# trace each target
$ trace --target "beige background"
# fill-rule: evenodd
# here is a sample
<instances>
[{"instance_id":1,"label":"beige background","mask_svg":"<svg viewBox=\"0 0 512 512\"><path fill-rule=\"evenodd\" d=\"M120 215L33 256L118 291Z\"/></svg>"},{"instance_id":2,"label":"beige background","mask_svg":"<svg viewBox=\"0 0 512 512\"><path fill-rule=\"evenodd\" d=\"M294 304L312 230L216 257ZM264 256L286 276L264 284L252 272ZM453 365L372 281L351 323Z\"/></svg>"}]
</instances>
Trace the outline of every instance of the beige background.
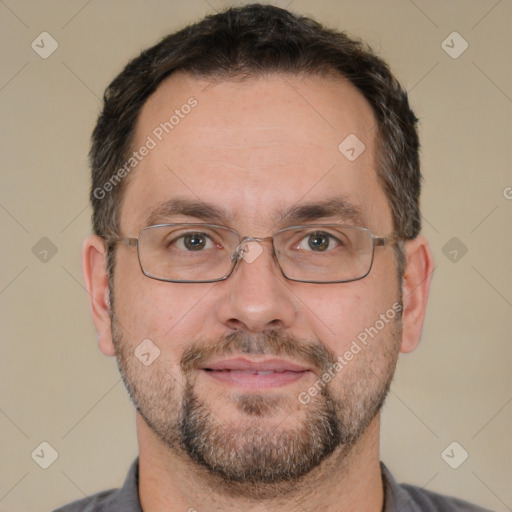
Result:
<instances>
[{"instance_id":1,"label":"beige background","mask_svg":"<svg viewBox=\"0 0 512 512\"><path fill-rule=\"evenodd\" d=\"M80 272L80 244L90 228L87 200L89 180L86 153L103 90L128 59L174 30L228 4L219 0L161 1L0 1L0 36L2 43L0 102L2 108L0 214L3 244L0 272L1 341L0 372L0 511L25 512L50 510L58 505L122 483L128 466L137 453L133 411L113 362L99 353ZM382 457L398 479L471 500L497 511L512 510L512 437L511 327L512 299L511 257L512 183L510 137L512 126L511 26L512 4L511 0L390 0L386 1L336 0L311 2L286 0L275 2L366 39L388 61L410 93L412 103L421 121L423 170L425 178L423 198L424 234L430 239L437 265L422 346L413 354L402 358L384 413ZM48 59L41 59L30 44L43 31L49 32L60 46ZM440 43L455 30L470 44L467 50L455 60L444 51ZM440 454L454 440L470 454L458 469L449 468ZM46 471L38 466L30 454L45 440L60 454ZM31 250L43 236L50 239L58 251L42 263ZM458 262L449 261L451 247L443 248L453 236L459 239ZM468 249L461 259L460 243Z\"/></svg>"}]
</instances>

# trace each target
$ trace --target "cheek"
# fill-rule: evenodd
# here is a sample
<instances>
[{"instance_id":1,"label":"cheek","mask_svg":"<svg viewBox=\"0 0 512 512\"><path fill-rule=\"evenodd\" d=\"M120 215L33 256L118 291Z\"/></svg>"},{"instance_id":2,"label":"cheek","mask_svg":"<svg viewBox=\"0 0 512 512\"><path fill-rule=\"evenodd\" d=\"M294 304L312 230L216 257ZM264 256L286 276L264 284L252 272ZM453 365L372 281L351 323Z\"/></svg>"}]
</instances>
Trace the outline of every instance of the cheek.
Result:
<instances>
[{"instance_id":1,"label":"cheek","mask_svg":"<svg viewBox=\"0 0 512 512\"><path fill-rule=\"evenodd\" d=\"M373 334L376 327L379 337L387 333L392 320L397 317L397 309L399 309L399 295L398 283L393 260L382 258L382 261L376 261L370 274L363 280L335 285L328 285L321 290L317 290L313 293L298 293L303 302L302 309L303 315L309 319L310 327L316 337L320 340L339 356L349 350L353 341L359 338L363 340L370 330Z\"/></svg>"},{"instance_id":2,"label":"cheek","mask_svg":"<svg viewBox=\"0 0 512 512\"><path fill-rule=\"evenodd\" d=\"M114 303L116 316L131 344L135 345L145 339L150 338L161 350L170 351L183 350L187 345L187 341L195 337L203 323L201 303L211 285L193 285L169 283L149 278L142 273L136 255L130 254L118 258L114 278Z\"/></svg>"},{"instance_id":3,"label":"cheek","mask_svg":"<svg viewBox=\"0 0 512 512\"><path fill-rule=\"evenodd\" d=\"M336 315L334 301L330 301L331 325L336 334L330 332L326 337L320 338L337 357L337 362L328 370L332 375L324 375L330 382L334 395L348 400L355 399L359 400L363 397L377 396L382 392L394 371L399 352L401 333L400 308L397 293L371 295L372 300L360 289L361 293L355 293L342 304L338 303L339 311Z\"/></svg>"}]
</instances>

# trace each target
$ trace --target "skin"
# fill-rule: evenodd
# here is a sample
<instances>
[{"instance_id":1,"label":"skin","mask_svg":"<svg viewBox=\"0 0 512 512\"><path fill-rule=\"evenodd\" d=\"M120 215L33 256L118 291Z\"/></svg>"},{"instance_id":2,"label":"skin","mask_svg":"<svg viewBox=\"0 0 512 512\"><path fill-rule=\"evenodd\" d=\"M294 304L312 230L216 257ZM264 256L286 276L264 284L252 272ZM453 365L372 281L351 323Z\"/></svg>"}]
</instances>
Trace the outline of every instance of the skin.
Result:
<instances>
[{"instance_id":1,"label":"skin","mask_svg":"<svg viewBox=\"0 0 512 512\"><path fill-rule=\"evenodd\" d=\"M358 91L344 79L277 75L212 83L185 75L172 75L151 95L140 114L133 146L138 149L158 125L193 95L199 103L142 161L127 179L120 217L120 234L136 237L154 206L176 197L211 203L229 210L230 216L222 223L244 236L267 237L288 224L279 223L275 211L299 204L313 203L340 196L360 209L366 226L377 236L389 236L393 231L391 211L375 170L375 134L378 128L370 106ZM405 243L407 265L400 291L392 247L376 248L372 271L363 280L337 284L309 284L285 280L274 260L268 244L262 243L263 253L251 263L242 261L228 280L216 283L182 284L161 282L142 275L134 247L118 246L113 286L117 328L124 352L142 388L151 389L156 404L163 377L177 398L168 415L175 420L183 397L184 378L179 361L193 342L211 346L214 341L237 331L256 336L274 330L321 345L336 355L343 355L357 335L373 324L402 296L403 312L401 324L388 324L328 385L335 397L346 398L350 391L362 397L392 375L398 352L411 352L420 341L433 264L428 242L421 236ZM229 489L183 453L164 444L138 412L137 425L140 459L139 495L144 510L261 510L381 511L383 496L379 464L379 416L378 412L353 447L338 449L296 485L283 485L266 494L248 486ZM196 371L193 381L195 393L208 404L216 421L236 432L256 425L263 433L288 432L302 426L308 408L297 400L298 394L311 386L319 375L312 373L281 388L246 392L261 395L266 400L274 397L280 406L264 417L248 416L236 403L237 390ZM109 356L115 355L103 240L93 235L84 241L83 270L101 350ZM150 338L162 353L151 366L143 367L131 354L140 341ZM337 146L350 134L356 134L367 148L353 163L340 153ZM182 216L171 219L175 222L209 222L205 219ZM339 222L339 218L320 218L315 223Z\"/></svg>"}]
</instances>

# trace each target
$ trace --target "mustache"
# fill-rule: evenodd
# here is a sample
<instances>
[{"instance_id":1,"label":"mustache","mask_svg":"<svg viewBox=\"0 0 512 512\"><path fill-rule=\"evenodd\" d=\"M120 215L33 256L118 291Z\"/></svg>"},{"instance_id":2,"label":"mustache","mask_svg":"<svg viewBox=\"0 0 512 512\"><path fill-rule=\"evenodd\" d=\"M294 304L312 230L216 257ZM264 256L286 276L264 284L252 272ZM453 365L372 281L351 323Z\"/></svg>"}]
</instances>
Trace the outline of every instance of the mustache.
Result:
<instances>
[{"instance_id":1,"label":"mustache","mask_svg":"<svg viewBox=\"0 0 512 512\"><path fill-rule=\"evenodd\" d=\"M316 369L321 373L327 372L337 360L337 355L318 340L314 342L301 340L287 333L277 330L271 330L263 333L252 333L241 331L235 331L226 336L222 336L213 342L200 342L191 344L183 353L180 364L183 373L187 374L202 367L215 359L233 354L285 356L296 362L306 363Z\"/></svg>"}]
</instances>

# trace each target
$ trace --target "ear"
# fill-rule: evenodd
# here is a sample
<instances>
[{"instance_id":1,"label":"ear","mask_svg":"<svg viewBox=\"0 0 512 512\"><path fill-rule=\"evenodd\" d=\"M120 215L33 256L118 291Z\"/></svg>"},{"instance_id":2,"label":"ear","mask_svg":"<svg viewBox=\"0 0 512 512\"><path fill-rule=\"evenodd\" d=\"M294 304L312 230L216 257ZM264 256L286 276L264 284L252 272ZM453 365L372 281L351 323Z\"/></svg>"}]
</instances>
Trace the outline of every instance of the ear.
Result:
<instances>
[{"instance_id":1,"label":"ear","mask_svg":"<svg viewBox=\"0 0 512 512\"><path fill-rule=\"evenodd\" d=\"M115 355L114 346L111 333L110 304L108 281L108 276L106 268L106 250L104 242L98 235L90 235L85 240L83 244L82 255L82 271L85 284L89 297L93 320L98 334L98 342L100 350L105 354L111 356Z\"/></svg>"},{"instance_id":2,"label":"ear","mask_svg":"<svg viewBox=\"0 0 512 512\"><path fill-rule=\"evenodd\" d=\"M415 349L419 343L423 326L434 264L432 254L428 242L423 236L419 235L416 239L405 241L404 247L407 260L404 274L402 287L403 313L402 317L403 329L402 339L400 349L401 353L408 353Z\"/></svg>"}]
</instances>

